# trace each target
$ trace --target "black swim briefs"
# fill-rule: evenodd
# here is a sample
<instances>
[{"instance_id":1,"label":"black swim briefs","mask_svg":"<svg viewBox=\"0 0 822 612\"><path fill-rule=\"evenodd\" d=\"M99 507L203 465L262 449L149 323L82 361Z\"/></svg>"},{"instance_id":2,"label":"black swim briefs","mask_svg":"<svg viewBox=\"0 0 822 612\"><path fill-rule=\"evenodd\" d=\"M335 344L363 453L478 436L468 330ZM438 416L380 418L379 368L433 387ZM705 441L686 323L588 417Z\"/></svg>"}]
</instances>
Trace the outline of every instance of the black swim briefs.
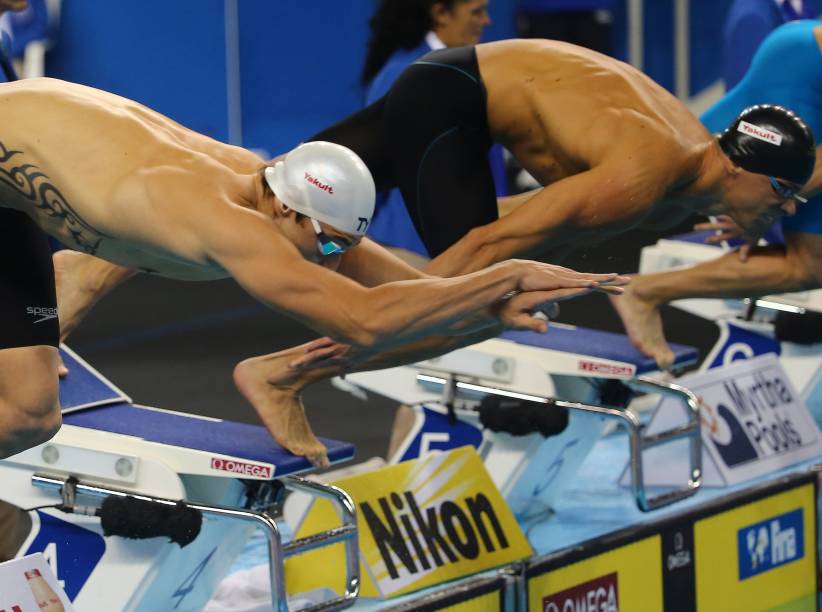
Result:
<instances>
[{"instance_id":1,"label":"black swim briefs","mask_svg":"<svg viewBox=\"0 0 822 612\"><path fill-rule=\"evenodd\" d=\"M26 214L12 209L0 208L0 349L42 345L59 346L59 332L53 264L46 234Z\"/></svg>"},{"instance_id":2,"label":"black swim briefs","mask_svg":"<svg viewBox=\"0 0 822 612\"><path fill-rule=\"evenodd\" d=\"M408 67L397 80L387 95L370 106L315 135L309 140L325 140L344 145L357 152L372 172L379 191L399 186L411 218L432 257L438 255L465 235L470 229L493 222L498 216L495 187L488 159L488 151L492 144L487 118L486 91L480 76L476 53L472 46L431 52Z\"/></svg>"}]
</instances>

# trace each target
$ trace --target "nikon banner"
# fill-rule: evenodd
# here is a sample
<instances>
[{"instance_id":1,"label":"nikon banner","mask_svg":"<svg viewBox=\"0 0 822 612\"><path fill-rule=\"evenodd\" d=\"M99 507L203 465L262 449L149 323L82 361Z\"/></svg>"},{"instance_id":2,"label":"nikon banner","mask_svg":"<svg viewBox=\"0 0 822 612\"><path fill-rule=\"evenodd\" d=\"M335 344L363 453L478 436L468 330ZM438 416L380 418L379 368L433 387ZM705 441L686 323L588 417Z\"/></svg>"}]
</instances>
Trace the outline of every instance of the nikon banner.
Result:
<instances>
[{"instance_id":1,"label":"nikon banner","mask_svg":"<svg viewBox=\"0 0 822 612\"><path fill-rule=\"evenodd\" d=\"M438 453L334 482L352 497L357 507L362 580L361 596L385 598L403 594L523 559L532 554L531 548L473 448L464 447L445 453ZM338 567L345 562L343 544L289 558L286 564L287 589L290 595L330 586L340 591ZM328 501L318 500L311 506L294 537L301 538L339 525L337 512Z\"/></svg>"}]
</instances>

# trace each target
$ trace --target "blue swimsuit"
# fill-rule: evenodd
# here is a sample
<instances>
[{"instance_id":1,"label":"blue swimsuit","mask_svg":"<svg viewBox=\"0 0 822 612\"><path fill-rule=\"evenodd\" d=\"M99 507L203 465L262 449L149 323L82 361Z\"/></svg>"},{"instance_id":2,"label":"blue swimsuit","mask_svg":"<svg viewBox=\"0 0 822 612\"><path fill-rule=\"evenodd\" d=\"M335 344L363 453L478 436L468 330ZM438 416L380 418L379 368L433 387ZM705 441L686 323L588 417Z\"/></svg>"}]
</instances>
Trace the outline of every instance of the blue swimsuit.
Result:
<instances>
[{"instance_id":1,"label":"blue swimsuit","mask_svg":"<svg viewBox=\"0 0 822 612\"><path fill-rule=\"evenodd\" d=\"M791 22L778 28L768 36L757 51L745 76L734 88L701 117L703 124L711 131L717 133L722 132L744 108L756 104L776 104L781 105L797 113L811 129L819 146L822 139L822 53L813 34L813 29L822 25L822 21L813 20ZM783 231L822 234L822 195L813 198L806 204L799 204L797 213L792 217L785 217L782 221Z\"/></svg>"}]
</instances>

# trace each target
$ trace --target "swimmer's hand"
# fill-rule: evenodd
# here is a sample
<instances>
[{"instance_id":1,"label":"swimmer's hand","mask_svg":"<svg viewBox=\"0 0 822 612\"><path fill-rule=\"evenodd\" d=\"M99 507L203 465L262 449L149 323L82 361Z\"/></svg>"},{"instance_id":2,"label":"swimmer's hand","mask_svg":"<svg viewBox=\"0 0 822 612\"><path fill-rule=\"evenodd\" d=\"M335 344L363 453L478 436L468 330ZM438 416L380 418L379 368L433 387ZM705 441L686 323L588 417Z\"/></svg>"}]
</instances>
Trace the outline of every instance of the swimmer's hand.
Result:
<instances>
[{"instance_id":1,"label":"swimmer's hand","mask_svg":"<svg viewBox=\"0 0 822 612\"><path fill-rule=\"evenodd\" d=\"M623 293L621 287L629 283L631 278L625 276L621 276L616 273L602 274L595 274L579 272L560 266L532 261L518 260L511 260L497 265L506 265L515 267L518 280L518 290L522 292L539 291L550 291L568 289L584 289L612 294L618 294ZM570 299L560 294L556 299ZM542 301L556 301L549 298ZM569 294L570 297L576 297L576 294Z\"/></svg>"},{"instance_id":2,"label":"swimmer's hand","mask_svg":"<svg viewBox=\"0 0 822 612\"><path fill-rule=\"evenodd\" d=\"M708 244L717 244L725 241L737 239L745 239L745 232L728 216L724 215L720 215L713 220L695 225L693 230L700 231L704 231L708 230L716 232L704 240ZM740 261L745 262L748 258L751 246L757 243L749 240L738 249Z\"/></svg>"},{"instance_id":3,"label":"swimmer's hand","mask_svg":"<svg viewBox=\"0 0 822 612\"><path fill-rule=\"evenodd\" d=\"M345 362L351 347L350 345L339 343L327 337L323 337L312 341L300 347L302 349L300 354L294 359L288 363L288 368L293 369L316 368L341 364Z\"/></svg>"}]
</instances>

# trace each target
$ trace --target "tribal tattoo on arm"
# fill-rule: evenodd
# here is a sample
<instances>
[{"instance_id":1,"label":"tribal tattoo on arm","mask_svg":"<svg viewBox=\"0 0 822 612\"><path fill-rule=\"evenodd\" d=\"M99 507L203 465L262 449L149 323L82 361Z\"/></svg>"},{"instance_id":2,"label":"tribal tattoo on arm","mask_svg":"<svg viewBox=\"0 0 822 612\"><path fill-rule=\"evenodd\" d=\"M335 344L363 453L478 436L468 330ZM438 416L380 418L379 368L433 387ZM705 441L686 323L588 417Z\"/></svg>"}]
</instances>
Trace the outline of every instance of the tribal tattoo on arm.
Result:
<instances>
[{"instance_id":1,"label":"tribal tattoo on arm","mask_svg":"<svg viewBox=\"0 0 822 612\"><path fill-rule=\"evenodd\" d=\"M5 184L30 201L35 208L41 211L50 218L62 220L65 226L79 250L91 255L95 255L103 239L110 237L89 224L80 217L55 185L50 182L50 178L35 165L23 163L23 151L9 149L0 141L0 184Z\"/></svg>"}]
</instances>

